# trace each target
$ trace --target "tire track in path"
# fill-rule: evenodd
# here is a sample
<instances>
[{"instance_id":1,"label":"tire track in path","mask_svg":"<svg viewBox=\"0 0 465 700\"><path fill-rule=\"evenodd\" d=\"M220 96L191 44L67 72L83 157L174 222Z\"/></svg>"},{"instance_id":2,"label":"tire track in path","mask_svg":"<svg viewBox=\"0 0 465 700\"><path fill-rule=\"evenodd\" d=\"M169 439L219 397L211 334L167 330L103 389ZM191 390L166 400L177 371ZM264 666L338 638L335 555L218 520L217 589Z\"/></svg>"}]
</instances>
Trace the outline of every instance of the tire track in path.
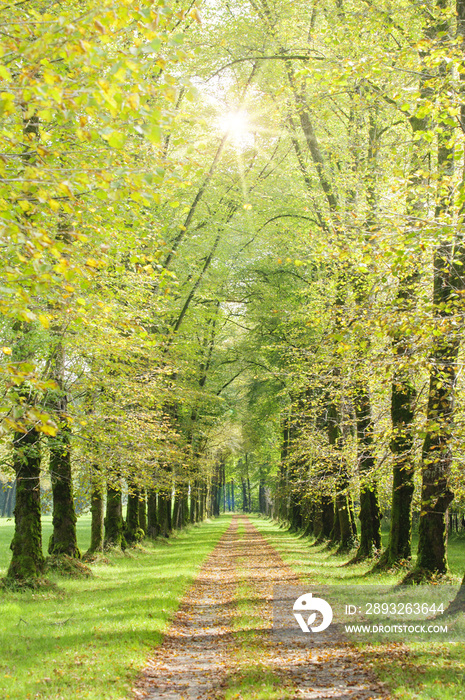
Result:
<instances>
[{"instance_id":1,"label":"tire track in path","mask_svg":"<svg viewBox=\"0 0 465 700\"><path fill-rule=\"evenodd\" d=\"M281 636L272 633L273 605L273 585L280 584L300 585L300 580L245 516L234 516L229 528L222 537L184 598L161 646L155 649L134 691L135 697L150 700L220 700L227 693L232 698L272 698L276 700L384 700L389 697L386 691L363 665L363 656L346 642L336 630L324 641L316 636L300 638ZM268 681L267 692L262 697L257 677ZM254 677L253 690L246 691L248 677ZM245 618L240 612L241 607L247 611Z\"/></svg>"}]
</instances>

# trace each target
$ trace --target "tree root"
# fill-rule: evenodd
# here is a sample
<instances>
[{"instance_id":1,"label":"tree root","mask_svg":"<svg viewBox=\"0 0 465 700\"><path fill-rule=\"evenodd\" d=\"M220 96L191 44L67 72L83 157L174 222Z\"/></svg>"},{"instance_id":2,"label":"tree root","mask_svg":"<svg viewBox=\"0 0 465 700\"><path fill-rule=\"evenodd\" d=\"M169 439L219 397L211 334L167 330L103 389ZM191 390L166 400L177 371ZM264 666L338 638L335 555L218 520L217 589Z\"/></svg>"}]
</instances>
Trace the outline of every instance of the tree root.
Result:
<instances>
[{"instance_id":1,"label":"tree root","mask_svg":"<svg viewBox=\"0 0 465 700\"><path fill-rule=\"evenodd\" d=\"M93 576L91 569L86 565L80 561L65 554L61 554L59 555L53 555L47 558L45 568L46 572L55 573L68 578L88 578Z\"/></svg>"},{"instance_id":2,"label":"tree root","mask_svg":"<svg viewBox=\"0 0 465 700\"><path fill-rule=\"evenodd\" d=\"M415 568L406 575L398 585L398 586L417 585L423 583L449 583L453 580L449 573L444 573L432 572L426 569L419 568Z\"/></svg>"}]
</instances>

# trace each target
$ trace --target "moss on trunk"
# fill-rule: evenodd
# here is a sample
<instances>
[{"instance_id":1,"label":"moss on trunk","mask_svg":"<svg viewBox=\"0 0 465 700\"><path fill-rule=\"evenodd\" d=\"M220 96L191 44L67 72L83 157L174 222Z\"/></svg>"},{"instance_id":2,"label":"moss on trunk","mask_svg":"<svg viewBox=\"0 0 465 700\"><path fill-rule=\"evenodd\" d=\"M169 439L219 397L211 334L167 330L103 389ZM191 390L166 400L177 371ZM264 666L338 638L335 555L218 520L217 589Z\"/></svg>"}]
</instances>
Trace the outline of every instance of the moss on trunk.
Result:
<instances>
[{"instance_id":1,"label":"moss on trunk","mask_svg":"<svg viewBox=\"0 0 465 700\"><path fill-rule=\"evenodd\" d=\"M400 562L411 559L412 512L412 502L414 490L413 433L413 425L416 397L416 391L406 371L402 370L397 373L392 386L391 405L391 415L393 427L393 435L389 445L394 457L390 534L387 547L380 560L378 568L390 568ZM397 353L402 357L404 353L403 345L398 341Z\"/></svg>"},{"instance_id":2,"label":"moss on trunk","mask_svg":"<svg viewBox=\"0 0 465 700\"><path fill-rule=\"evenodd\" d=\"M334 505L333 498L328 495L322 495L317 500L315 507L314 524L313 529L317 544L318 543L330 538L334 525Z\"/></svg>"},{"instance_id":3,"label":"moss on trunk","mask_svg":"<svg viewBox=\"0 0 465 700\"><path fill-rule=\"evenodd\" d=\"M53 499L53 531L49 541L48 549L49 555L56 555L65 554L73 558L81 558L81 553L77 545L76 522L76 517L74 505L72 480L71 461L70 430L67 425L62 425L56 436L49 439L50 453L50 468Z\"/></svg>"},{"instance_id":4,"label":"moss on trunk","mask_svg":"<svg viewBox=\"0 0 465 700\"><path fill-rule=\"evenodd\" d=\"M139 515L139 491L134 484L130 483L129 488L126 520L124 530L124 537L128 545L129 544L134 544L141 541L143 539L145 532L140 528Z\"/></svg>"},{"instance_id":5,"label":"moss on trunk","mask_svg":"<svg viewBox=\"0 0 465 700\"><path fill-rule=\"evenodd\" d=\"M337 496L334 503L334 515L332 523L333 523L332 528L329 535L329 539L330 545L335 545L340 543L341 539L341 521L339 517L339 509L340 503L338 501Z\"/></svg>"},{"instance_id":6,"label":"moss on trunk","mask_svg":"<svg viewBox=\"0 0 465 700\"><path fill-rule=\"evenodd\" d=\"M172 530L172 516L171 512L172 508L172 502L171 493L168 494L163 492L158 494L158 507L157 511L158 517L159 534L168 538Z\"/></svg>"},{"instance_id":7,"label":"moss on trunk","mask_svg":"<svg viewBox=\"0 0 465 700\"><path fill-rule=\"evenodd\" d=\"M371 557L377 553L381 547L380 511L377 487L367 482L361 485L360 494L360 512L359 517L361 524L360 544L356 554L357 558Z\"/></svg>"},{"instance_id":8,"label":"moss on trunk","mask_svg":"<svg viewBox=\"0 0 465 700\"><path fill-rule=\"evenodd\" d=\"M16 480L15 533L10 547L12 551L12 558L6 577L22 581L39 577L43 572L45 562L42 550L42 542L40 496L40 471L41 461L40 436L33 427L25 433L15 431L13 443L13 464L16 474Z\"/></svg>"},{"instance_id":9,"label":"moss on trunk","mask_svg":"<svg viewBox=\"0 0 465 700\"><path fill-rule=\"evenodd\" d=\"M427 411L427 431L422 450L422 485L417 568L428 575L436 573L446 573L448 569L447 558L447 511L453 497L449 482L452 460L452 432L454 419L458 353L460 344L460 336L455 329L449 333L436 338L432 349L430 377ZM434 264L435 268L434 299L436 306L436 315L440 318L446 317L450 314L444 310L449 303L452 307L456 302L456 289L464 289L465 283L462 270L465 259L465 246L459 246L453 253L449 243L444 243L436 250ZM460 265L455 271L455 262L458 257Z\"/></svg>"},{"instance_id":10,"label":"moss on trunk","mask_svg":"<svg viewBox=\"0 0 465 700\"><path fill-rule=\"evenodd\" d=\"M103 550L103 530L104 508L104 500L100 489L93 487L91 498L91 542L88 552L92 553Z\"/></svg>"},{"instance_id":11,"label":"moss on trunk","mask_svg":"<svg viewBox=\"0 0 465 700\"><path fill-rule=\"evenodd\" d=\"M375 460L373 454L373 424L370 398L368 388L365 384L358 384L355 400L355 410L357 425L357 434L358 458L360 481L360 511L359 516L361 527L360 542L356 557L360 558L369 557L381 549L381 516L376 482L374 475Z\"/></svg>"},{"instance_id":12,"label":"moss on trunk","mask_svg":"<svg viewBox=\"0 0 465 700\"><path fill-rule=\"evenodd\" d=\"M176 490L174 498L173 511L173 516L172 520L174 529L181 529L184 525L184 516L183 512L184 504L184 498L183 487L179 486Z\"/></svg>"},{"instance_id":13,"label":"moss on trunk","mask_svg":"<svg viewBox=\"0 0 465 700\"><path fill-rule=\"evenodd\" d=\"M296 485L291 492L290 498L289 517L289 522L290 530L296 532L302 529L303 523L303 518L301 502L301 496L300 491Z\"/></svg>"},{"instance_id":14,"label":"moss on trunk","mask_svg":"<svg viewBox=\"0 0 465 700\"><path fill-rule=\"evenodd\" d=\"M146 492L144 488L142 488L139 494L139 526L146 534L147 530L147 505Z\"/></svg>"},{"instance_id":15,"label":"moss on trunk","mask_svg":"<svg viewBox=\"0 0 465 700\"><path fill-rule=\"evenodd\" d=\"M160 533L160 528L158 520L158 515L157 492L149 488L147 496L147 528L146 533L148 537L153 538L157 537Z\"/></svg>"},{"instance_id":16,"label":"moss on trunk","mask_svg":"<svg viewBox=\"0 0 465 700\"><path fill-rule=\"evenodd\" d=\"M122 497L121 486L117 483L108 483L107 488L107 492L106 515L104 520L105 532L104 547L108 547L112 546L125 548L126 542L123 534L124 530L124 523L122 515Z\"/></svg>"},{"instance_id":17,"label":"moss on trunk","mask_svg":"<svg viewBox=\"0 0 465 700\"><path fill-rule=\"evenodd\" d=\"M208 492L207 485L201 481L199 496L198 517L198 521L202 521L205 519L207 512L207 506L206 508Z\"/></svg>"},{"instance_id":18,"label":"moss on trunk","mask_svg":"<svg viewBox=\"0 0 465 700\"><path fill-rule=\"evenodd\" d=\"M357 539L357 534L355 526L355 520L353 512L353 507L351 498L349 492L339 492L336 496L336 510L339 521L340 531L339 544L338 551L342 553L350 550L355 546Z\"/></svg>"},{"instance_id":19,"label":"moss on trunk","mask_svg":"<svg viewBox=\"0 0 465 700\"><path fill-rule=\"evenodd\" d=\"M194 480L191 484L190 495L189 518L190 522L193 523L198 522L199 518L200 503L199 502L200 497L199 488L199 480Z\"/></svg>"}]
</instances>

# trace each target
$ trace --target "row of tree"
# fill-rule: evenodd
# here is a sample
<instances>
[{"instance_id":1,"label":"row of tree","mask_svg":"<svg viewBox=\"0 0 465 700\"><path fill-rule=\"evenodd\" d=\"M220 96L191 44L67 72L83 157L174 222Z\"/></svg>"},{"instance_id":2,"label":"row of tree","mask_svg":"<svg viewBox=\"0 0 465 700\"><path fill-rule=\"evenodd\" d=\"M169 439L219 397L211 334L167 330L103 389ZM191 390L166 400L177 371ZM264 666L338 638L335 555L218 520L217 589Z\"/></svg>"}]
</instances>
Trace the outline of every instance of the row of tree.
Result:
<instances>
[{"instance_id":1,"label":"row of tree","mask_svg":"<svg viewBox=\"0 0 465 700\"><path fill-rule=\"evenodd\" d=\"M7 477L13 468L17 484L16 531L10 575L17 578L41 575L40 482L46 464L52 484L54 529L49 551L77 556L72 485L93 509L93 548L101 547L103 498L106 493L108 542L137 541L143 530L154 536L218 510L225 464L235 463L234 477L250 507L249 478L261 484L261 507L274 487L274 514L347 550L356 543L354 501L361 504L358 558L380 551L381 502L391 513L390 543L380 562L388 567L411 556L412 506L420 511L419 573L446 572L447 510L454 495L459 508L463 498L461 348L463 321L463 65L464 7L447 2L418 6L405 0L374 7L371 3L254 1L194 4L187 2L84 2L61 7L32 2L7 8L1 69L1 196L5 284L1 308L4 469ZM130 492L126 525L121 516L122 482Z\"/></svg>"}]
</instances>

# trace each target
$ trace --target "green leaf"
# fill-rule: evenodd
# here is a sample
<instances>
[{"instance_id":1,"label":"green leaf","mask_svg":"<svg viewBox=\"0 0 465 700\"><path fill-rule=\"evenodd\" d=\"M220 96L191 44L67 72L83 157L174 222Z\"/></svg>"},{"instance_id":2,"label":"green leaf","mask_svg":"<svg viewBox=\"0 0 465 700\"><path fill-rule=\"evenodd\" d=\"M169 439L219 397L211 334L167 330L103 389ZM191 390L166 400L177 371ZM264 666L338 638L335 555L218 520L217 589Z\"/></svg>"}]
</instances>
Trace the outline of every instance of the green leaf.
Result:
<instances>
[{"instance_id":1,"label":"green leaf","mask_svg":"<svg viewBox=\"0 0 465 700\"><path fill-rule=\"evenodd\" d=\"M108 142L111 147L116 149L120 149L124 146L126 139L125 135L120 131L113 131L108 138Z\"/></svg>"}]
</instances>

